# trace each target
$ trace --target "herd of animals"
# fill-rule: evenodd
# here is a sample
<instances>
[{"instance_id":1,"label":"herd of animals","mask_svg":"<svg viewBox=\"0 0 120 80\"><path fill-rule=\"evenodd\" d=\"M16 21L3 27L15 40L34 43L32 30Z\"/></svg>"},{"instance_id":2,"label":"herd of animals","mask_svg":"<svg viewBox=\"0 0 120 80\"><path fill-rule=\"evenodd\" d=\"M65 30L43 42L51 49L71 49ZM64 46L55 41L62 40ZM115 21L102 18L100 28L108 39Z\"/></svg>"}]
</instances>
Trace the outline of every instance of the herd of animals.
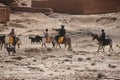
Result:
<instances>
[{"instance_id":1,"label":"herd of animals","mask_svg":"<svg viewBox=\"0 0 120 80\"><path fill-rule=\"evenodd\" d=\"M59 45L60 49L61 48L60 44L64 44L67 48L68 45L68 49L71 49L71 38L67 37L65 37L62 43L59 43L57 37L56 36L54 37L49 37L49 42L45 41L47 39L43 39L46 37L42 37L38 35L34 35L36 36L29 36L28 39L30 39L31 44L38 43L42 43L42 47L46 47L46 43L51 43L54 49L55 48ZM19 48L20 48L20 45L22 41L21 40L19 37L20 36L14 36L13 41L13 43L11 44L7 42L6 43L6 38L9 37L3 34L1 34L0 37L0 49L2 50L4 47L6 49L9 55L10 55L10 52L16 53L16 47Z\"/></svg>"},{"instance_id":2,"label":"herd of animals","mask_svg":"<svg viewBox=\"0 0 120 80\"><path fill-rule=\"evenodd\" d=\"M0 35L0 45L1 51L4 47L6 49L9 55L10 55L10 52L16 53L16 45L18 49L19 47L20 49L20 43L21 45L20 40L21 42L20 38L16 36L15 38L14 36L13 44L6 43L5 40L6 36L4 35ZM107 40L103 43L101 43L100 38L97 34L91 34L92 40L96 40L95 39L99 42L98 43L99 46L97 51L101 50L102 48L104 52L104 48L107 44L108 45L110 46L109 51L111 51L112 50L113 52L112 42L113 44L112 39L108 38L109 39L105 39ZM56 37L50 37L50 41L48 42L45 41L47 43L51 43L54 49L55 48L59 45L60 49L61 48L60 44L65 44L63 45L68 46L69 51L72 47L71 44L71 38L70 37L66 37L63 42L64 43L60 43L58 42ZM44 47L45 46L46 48L46 44L43 44L44 41L43 40L46 40L44 38L38 35L35 36L31 36L27 37L30 39L31 44L36 43L42 43L42 47ZM9 45L13 45L11 46L5 46L9 44Z\"/></svg>"}]
</instances>

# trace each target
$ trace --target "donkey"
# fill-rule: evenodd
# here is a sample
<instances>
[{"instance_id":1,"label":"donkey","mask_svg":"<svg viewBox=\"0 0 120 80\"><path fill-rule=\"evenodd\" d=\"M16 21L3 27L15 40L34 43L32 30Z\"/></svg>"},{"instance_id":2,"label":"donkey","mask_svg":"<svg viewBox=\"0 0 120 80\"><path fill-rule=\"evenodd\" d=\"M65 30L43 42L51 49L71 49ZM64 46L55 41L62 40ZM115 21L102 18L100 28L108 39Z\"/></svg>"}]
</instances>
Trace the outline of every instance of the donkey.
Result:
<instances>
[{"instance_id":1,"label":"donkey","mask_svg":"<svg viewBox=\"0 0 120 80\"><path fill-rule=\"evenodd\" d=\"M13 43L12 44L15 48L16 46L16 44L19 49L20 47L21 41L19 37L18 36L14 36L13 39Z\"/></svg>"},{"instance_id":2,"label":"donkey","mask_svg":"<svg viewBox=\"0 0 120 80\"><path fill-rule=\"evenodd\" d=\"M52 43L53 48L55 48L55 38L51 36L47 37L49 38L42 37L42 47L46 47L47 49L46 43Z\"/></svg>"},{"instance_id":3,"label":"donkey","mask_svg":"<svg viewBox=\"0 0 120 80\"><path fill-rule=\"evenodd\" d=\"M55 37L49 36L49 41L46 41L46 38L43 37L42 40L42 47L47 47L46 44L47 43L52 43L53 48L57 48L58 44L61 49L61 44L64 44L66 48L67 46L69 51L70 49L71 51L71 38L69 37L64 37L64 39L62 43L60 43L58 42L59 36L56 35Z\"/></svg>"},{"instance_id":4,"label":"donkey","mask_svg":"<svg viewBox=\"0 0 120 80\"><path fill-rule=\"evenodd\" d=\"M5 43L5 35L0 35L0 49L2 49L2 48Z\"/></svg>"},{"instance_id":5,"label":"donkey","mask_svg":"<svg viewBox=\"0 0 120 80\"><path fill-rule=\"evenodd\" d=\"M16 44L19 49L20 47L21 41L19 37L17 36L13 36L13 42L11 44L9 41L9 36L7 36L5 37L5 41L4 45L6 46L7 45L8 46L13 45L11 46L16 47Z\"/></svg>"},{"instance_id":6,"label":"donkey","mask_svg":"<svg viewBox=\"0 0 120 80\"><path fill-rule=\"evenodd\" d=\"M71 48L71 38L66 36L64 38L62 43L61 43L58 41L59 37L57 34L55 37L55 41L57 42L56 48L59 44L60 49L61 47L60 43L61 44L64 44L66 48L67 46L69 51L70 49L71 51L72 46Z\"/></svg>"},{"instance_id":7,"label":"donkey","mask_svg":"<svg viewBox=\"0 0 120 80\"><path fill-rule=\"evenodd\" d=\"M109 47L110 45L109 52L112 51L110 50L115 51L113 50L113 46L112 43L113 45L112 39L108 38L104 40L106 41L102 41L100 37L100 36L97 35L99 34L91 34L93 42L95 39L99 42L98 43L99 46L97 51L100 51L98 50L103 49L104 52L104 47L108 45Z\"/></svg>"}]
</instances>

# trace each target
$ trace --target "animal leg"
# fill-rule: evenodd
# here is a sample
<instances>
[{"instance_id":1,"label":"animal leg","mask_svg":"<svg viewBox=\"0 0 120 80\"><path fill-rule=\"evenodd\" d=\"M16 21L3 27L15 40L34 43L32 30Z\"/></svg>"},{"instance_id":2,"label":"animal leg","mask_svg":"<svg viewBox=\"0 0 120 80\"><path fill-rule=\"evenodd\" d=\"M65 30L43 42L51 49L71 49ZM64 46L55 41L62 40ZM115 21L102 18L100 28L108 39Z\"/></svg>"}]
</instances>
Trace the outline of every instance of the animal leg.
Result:
<instances>
[{"instance_id":1,"label":"animal leg","mask_svg":"<svg viewBox=\"0 0 120 80\"><path fill-rule=\"evenodd\" d=\"M13 55L14 56L16 52L16 51L14 48Z\"/></svg>"},{"instance_id":2,"label":"animal leg","mask_svg":"<svg viewBox=\"0 0 120 80\"><path fill-rule=\"evenodd\" d=\"M113 47L112 46L112 51L114 51Z\"/></svg>"},{"instance_id":3,"label":"animal leg","mask_svg":"<svg viewBox=\"0 0 120 80\"><path fill-rule=\"evenodd\" d=\"M57 42L56 49L59 44Z\"/></svg>"},{"instance_id":4,"label":"animal leg","mask_svg":"<svg viewBox=\"0 0 120 80\"><path fill-rule=\"evenodd\" d=\"M102 46L103 52L105 51L104 46Z\"/></svg>"},{"instance_id":5,"label":"animal leg","mask_svg":"<svg viewBox=\"0 0 120 80\"><path fill-rule=\"evenodd\" d=\"M59 47L61 50L61 45L59 43Z\"/></svg>"},{"instance_id":6,"label":"animal leg","mask_svg":"<svg viewBox=\"0 0 120 80\"><path fill-rule=\"evenodd\" d=\"M2 44L0 49L2 50Z\"/></svg>"},{"instance_id":7,"label":"animal leg","mask_svg":"<svg viewBox=\"0 0 120 80\"><path fill-rule=\"evenodd\" d=\"M72 50L71 45L70 43L68 46L68 50Z\"/></svg>"},{"instance_id":8,"label":"animal leg","mask_svg":"<svg viewBox=\"0 0 120 80\"><path fill-rule=\"evenodd\" d=\"M42 47L44 47L44 43L42 43Z\"/></svg>"},{"instance_id":9,"label":"animal leg","mask_svg":"<svg viewBox=\"0 0 120 80\"><path fill-rule=\"evenodd\" d=\"M20 44L18 42L18 48L20 48Z\"/></svg>"},{"instance_id":10,"label":"animal leg","mask_svg":"<svg viewBox=\"0 0 120 80\"><path fill-rule=\"evenodd\" d=\"M10 52L8 47L6 47L9 57L10 56Z\"/></svg>"},{"instance_id":11,"label":"animal leg","mask_svg":"<svg viewBox=\"0 0 120 80\"><path fill-rule=\"evenodd\" d=\"M3 42L1 45L1 51L3 47Z\"/></svg>"},{"instance_id":12,"label":"animal leg","mask_svg":"<svg viewBox=\"0 0 120 80\"><path fill-rule=\"evenodd\" d=\"M45 43L42 43L42 47L46 47L47 48Z\"/></svg>"},{"instance_id":13,"label":"animal leg","mask_svg":"<svg viewBox=\"0 0 120 80\"><path fill-rule=\"evenodd\" d=\"M97 51L98 53L99 51L100 47L101 48L100 44Z\"/></svg>"},{"instance_id":14,"label":"animal leg","mask_svg":"<svg viewBox=\"0 0 120 80\"><path fill-rule=\"evenodd\" d=\"M56 42L52 41L53 48L55 48L55 43Z\"/></svg>"},{"instance_id":15,"label":"animal leg","mask_svg":"<svg viewBox=\"0 0 120 80\"><path fill-rule=\"evenodd\" d=\"M10 57L10 52L8 50L8 54Z\"/></svg>"},{"instance_id":16,"label":"animal leg","mask_svg":"<svg viewBox=\"0 0 120 80\"><path fill-rule=\"evenodd\" d=\"M45 42L44 44L45 48L47 48Z\"/></svg>"},{"instance_id":17,"label":"animal leg","mask_svg":"<svg viewBox=\"0 0 120 80\"><path fill-rule=\"evenodd\" d=\"M111 50L114 51L111 43L109 50L110 53Z\"/></svg>"},{"instance_id":18,"label":"animal leg","mask_svg":"<svg viewBox=\"0 0 120 80\"><path fill-rule=\"evenodd\" d=\"M65 47L67 47L67 43L65 41Z\"/></svg>"}]
</instances>

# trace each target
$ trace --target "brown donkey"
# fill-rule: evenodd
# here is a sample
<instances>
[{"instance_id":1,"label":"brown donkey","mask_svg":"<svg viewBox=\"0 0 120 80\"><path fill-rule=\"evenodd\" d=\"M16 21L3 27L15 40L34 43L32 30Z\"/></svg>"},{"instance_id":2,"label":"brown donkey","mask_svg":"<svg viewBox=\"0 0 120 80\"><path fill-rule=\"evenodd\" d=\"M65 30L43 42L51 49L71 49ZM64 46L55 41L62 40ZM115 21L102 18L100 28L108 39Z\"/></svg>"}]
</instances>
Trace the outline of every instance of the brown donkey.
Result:
<instances>
[{"instance_id":1,"label":"brown donkey","mask_svg":"<svg viewBox=\"0 0 120 80\"><path fill-rule=\"evenodd\" d=\"M71 44L71 38L69 37L64 37L63 42L61 43L58 42L59 36L57 34L55 37L56 44L57 42L56 48L59 44L60 49L61 48L61 44L64 44L66 48L67 46L69 51L70 50L72 49Z\"/></svg>"}]
</instances>

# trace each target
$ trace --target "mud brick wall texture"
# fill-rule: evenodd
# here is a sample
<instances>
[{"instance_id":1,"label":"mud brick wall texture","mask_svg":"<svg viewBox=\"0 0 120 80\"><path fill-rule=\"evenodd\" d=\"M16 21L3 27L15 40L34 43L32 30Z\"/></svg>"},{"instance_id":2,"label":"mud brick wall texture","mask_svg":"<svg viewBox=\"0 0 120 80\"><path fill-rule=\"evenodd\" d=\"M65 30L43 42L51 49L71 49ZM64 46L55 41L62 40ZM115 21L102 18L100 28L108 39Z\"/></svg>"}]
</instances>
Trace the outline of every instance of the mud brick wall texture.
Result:
<instances>
[{"instance_id":1,"label":"mud brick wall texture","mask_svg":"<svg viewBox=\"0 0 120 80\"><path fill-rule=\"evenodd\" d=\"M13 1L14 3L14 0L0 0L0 3L2 3L9 6Z\"/></svg>"},{"instance_id":2,"label":"mud brick wall texture","mask_svg":"<svg viewBox=\"0 0 120 80\"><path fill-rule=\"evenodd\" d=\"M65 13L76 14L92 14L105 13L112 12L116 12L120 11L120 0L32 0L32 7L52 8L54 11L55 12Z\"/></svg>"},{"instance_id":3,"label":"mud brick wall texture","mask_svg":"<svg viewBox=\"0 0 120 80\"><path fill-rule=\"evenodd\" d=\"M5 23L10 20L10 8L8 7L0 7L0 23Z\"/></svg>"},{"instance_id":4,"label":"mud brick wall texture","mask_svg":"<svg viewBox=\"0 0 120 80\"><path fill-rule=\"evenodd\" d=\"M40 12L45 14L49 14L53 12L54 11L50 8L38 8L26 7L11 7L11 10L14 11L27 12Z\"/></svg>"}]
</instances>

